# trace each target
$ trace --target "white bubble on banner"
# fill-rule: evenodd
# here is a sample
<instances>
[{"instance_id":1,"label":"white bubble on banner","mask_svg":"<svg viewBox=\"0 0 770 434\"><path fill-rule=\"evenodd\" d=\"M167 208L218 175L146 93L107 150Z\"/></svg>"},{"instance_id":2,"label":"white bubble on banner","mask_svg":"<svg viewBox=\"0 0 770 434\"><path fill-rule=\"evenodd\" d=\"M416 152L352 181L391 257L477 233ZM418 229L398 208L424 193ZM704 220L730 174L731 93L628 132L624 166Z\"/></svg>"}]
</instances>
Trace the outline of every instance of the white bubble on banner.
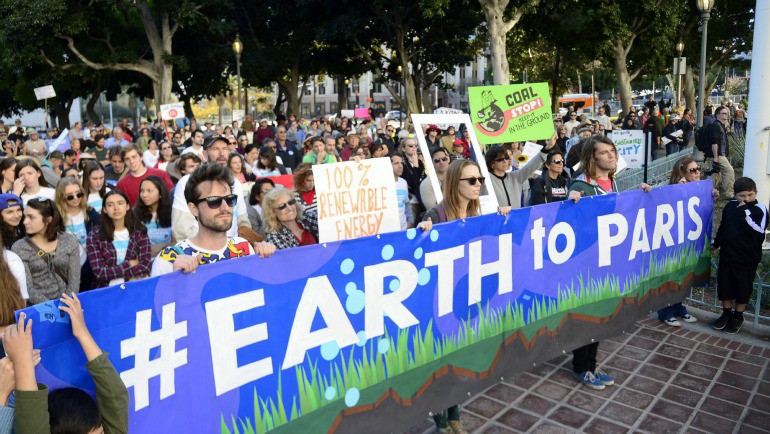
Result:
<instances>
[{"instance_id":1,"label":"white bubble on banner","mask_svg":"<svg viewBox=\"0 0 770 434\"><path fill-rule=\"evenodd\" d=\"M400 280L396 278L395 278L390 281L389 286L390 291L393 292L397 291L400 287Z\"/></svg>"},{"instance_id":2,"label":"white bubble on banner","mask_svg":"<svg viewBox=\"0 0 770 434\"><path fill-rule=\"evenodd\" d=\"M356 388L351 388L346 392L345 397L345 402L346 406L351 407L357 404L360 398L360 393L358 389Z\"/></svg>"},{"instance_id":3,"label":"white bubble on banner","mask_svg":"<svg viewBox=\"0 0 770 434\"><path fill-rule=\"evenodd\" d=\"M345 275L349 274L353 271L354 267L354 262L353 260L348 258L348 259L343 260L340 267L340 271Z\"/></svg>"},{"instance_id":4,"label":"white bubble on banner","mask_svg":"<svg viewBox=\"0 0 770 434\"><path fill-rule=\"evenodd\" d=\"M384 260L389 260L393 257L394 253L394 250L393 246L389 245L385 245L382 249L381 255Z\"/></svg>"},{"instance_id":5,"label":"white bubble on banner","mask_svg":"<svg viewBox=\"0 0 770 434\"><path fill-rule=\"evenodd\" d=\"M423 254L423 249L420 247L418 247L414 252L414 257L415 259L419 259L422 258Z\"/></svg>"},{"instance_id":6,"label":"white bubble on banner","mask_svg":"<svg viewBox=\"0 0 770 434\"><path fill-rule=\"evenodd\" d=\"M416 237L416 233L417 233L415 228L411 228L406 231L406 235L408 239L413 239Z\"/></svg>"},{"instance_id":7,"label":"white bubble on banner","mask_svg":"<svg viewBox=\"0 0 770 434\"><path fill-rule=\"evenodd\" d=\"M329 401L333 400L336 396L336 388L332 386L329 386L325 391L325 398Z\"/></svg>"},{"instance_id":8,"label":"white bubble on banner","mask_svg":"<svg viewBox=\"0 0 770 434\"><path fill-rule=\"evenodd\" d=\"M339 353L339 347L336 341L335 340L328 342L321 345L321 355L325 360L330 361L336 358Z\"/></svg>"},{"instance_id":9,"label":"white bubble on banner","mask_svg":"<svg viewBox=\"0 0 770 434\"><path fill-rule=\"evenodd\" d=\"M355 291L357 290L357 286L356 286L355 282L350 282L346 284L345 290L346 294L350 295Z\"/></svg>"},{"instance_id":10,"label":"white bubble on banner","mask_svg":"<svg viewBox=\"0 0 770 434\"><path fill-rule=\"evenodd\" d=\"M424 268L419 271L418 276L418 284L421 285L425 285L429 282L431 277L430 271L428 268Z\"/></svg>"},{"instance_id":11,"label":"white bubble on banner","mask_svg":"<svg viewBox=\"0 0 770 434\"><path fill-rule=\"evenodd\" d=\"M357 334L358 337L360 341L355 344L362 348L366 343L367 340L365 331L359 331Z\"/></svg>"},{"instance_id":12,"label":"white bubble on banner","mask_svg":"<svg viewBox=\"0 0 770 434\"><path fill-rule=\"evenodd\" d=\"M345 305L346 310L351 314L357 314L364 310L365 304L365 295L363 291L354 290L348 294Z\"/></svg>"},{"instance_id":13,"label":"white bubble on banner","mask_svg":"<svg viewBox=\"0 0 770 434\"><path fill-rule=\"evenodd\" d=\"M378 351L380 354L384 354L388 351L390 347L390 342L386 339L381 339L378 343Z\"/></svg>"},{"instance_id":14,"label":"white bubble on banner","mask_svg":"<svg viewBox=\"0 0 770 434\"><path fill-rule=\"evenodd\" d=\"M439 236L439 235L438 231L434 229L435 230L431 230L430 235L430 240L434 242L438 240Z\"/></svg>"}]
</instances>

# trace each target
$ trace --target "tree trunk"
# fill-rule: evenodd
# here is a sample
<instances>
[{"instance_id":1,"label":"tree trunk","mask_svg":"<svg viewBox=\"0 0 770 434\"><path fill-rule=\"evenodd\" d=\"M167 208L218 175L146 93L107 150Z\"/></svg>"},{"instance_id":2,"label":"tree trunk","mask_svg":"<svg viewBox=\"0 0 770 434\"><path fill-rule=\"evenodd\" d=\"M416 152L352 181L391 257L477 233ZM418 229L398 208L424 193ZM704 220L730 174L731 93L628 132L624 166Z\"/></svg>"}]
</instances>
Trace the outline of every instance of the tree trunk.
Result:
<instances>
[{"instance_id":1,"label":"tree trunk","mask_svg":"<svg viewBox=\"0 0 770 434\"><path fill-rule=\"evenodd\" d=\"M66 128L70 128L69 113L73 103L73 100L62 101L60 98L56 98L49 106L51 110L50 116L52 123L51 127L55 126L58 127L60 131Z\"/></svg>"},{"instance_id":2,"label":"tree trunk","mask_svg":"<svg viewBox=\"0 0 770 434\"><path fill-rule=\"evenodd\" d=\"M421 99L421 104L423 109L422 113L433 113L434 108L432 102L430 87L426 85L422 90Z\"/></svg>"},{"instance_id":3,"label":"tree trunk","mask_svg":"<svg viewBox=\"0 0 770 434\"><path fill-rule=\"evenodd\" d=\"M613 57L615 64L617 82L621 101L621 106L624 113L628 113L630 110L632 100L631 89L631 78L628 71L626 60L626 54L623 45L619 41L615 41L613 48Z\"/></svg>"},{"instance_id":4,"label":"tree trunk","mask_svg":"<svg viewBox=\"0 0 770 434\"><path fill-rule=\"evenodd\" d=\"M95 106L99 99L101 95L101 90L98 86L94 93L90 97L86 105L86 113L88 120L92 122L97 125L101 122L101 118L95 110Z\"/></svg>"},{"instance_id":5,"label":"tree trunk","mask_svg":"<svg viewBox=\"0 0 770 434\"><path fill-rule=\"evenodd\" d=\"M347 91L347 87L345 86L344 77L342 74L339 74L337 78L337 103L338 101L337 108L338 106L337 113L337 117L342 117L341 112L343 109L347 109L347 97L346 95Z\"/></svg>"},{"instance_id":6,"label":"tree trunk","mask_svg":"<svg viewBox=\"0 0 770 434\"><path fill-rule=\"evenodd\" d=\"M187 95L183 95L180 99L180 101L184 104L185 116L190 119L194 119L194 115L191 102L191 98Z\"/></svg>"},{"instance_id":7,"label":"tree trunk","mask_svg":"<svg viewBox=\"0 0 770 434\"><path fill-rule=\"evenodd\" d=\"M276 96L275 104L273 110L273 112L276 117L283 114L282 109L281 111L281 106L285 100L284 94L282 89L279 85L278 88L278 92Z\"/></svg>"},{"instance_id":8,"label":"tree trunk","mask_svg":"<svg viewBox=\"0 0 770 434\"><path fill-rule=\"evenodd\" d=\"M495 1L480 1L486 20L488 27L488 33L490 41L490 61L492 65L493 85L506 85L510 83L510 76L509 67L506 50L507 36L507 30L505 29L504 14L505 5L500 5Z\"/></svg>"},{"instance_id":9,"label":"tree trunk","mask_svg":"<svg viewBox=\"0 0 770 434\"><path fill-rule=\"evenodd\" d=\"M697 114L696 99L696 89L694 83L695 78L692 69L692 67L688 65L686 68L685 76L683 82L683 96L686 102L686 107L690 109L692 113Z\"/></svg>"},{"instance_id":10,"label":"tree trunk","mask_svg":"<svg viewBox=\"0 0 770 434\"><path fill-rule=\"evenodd\" d=\"M560 73L561 51L558 47L555 54L555 59L553 67L552 81L551 88L551 98L553 113L558 113L558 109L559 105L558 100L558 86Z\"/></svg>"}]
</instances>

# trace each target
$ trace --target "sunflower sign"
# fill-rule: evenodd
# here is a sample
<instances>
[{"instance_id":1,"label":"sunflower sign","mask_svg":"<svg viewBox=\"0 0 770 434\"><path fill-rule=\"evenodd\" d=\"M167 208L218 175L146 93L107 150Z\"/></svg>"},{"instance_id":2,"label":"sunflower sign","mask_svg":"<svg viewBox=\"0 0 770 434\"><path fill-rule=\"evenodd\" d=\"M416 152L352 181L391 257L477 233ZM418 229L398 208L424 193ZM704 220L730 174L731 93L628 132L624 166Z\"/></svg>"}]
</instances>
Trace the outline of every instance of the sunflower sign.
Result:
<instances>
[{"instance_id":1,"label":"sunflower sign","mask_svg":"<svg viewBox=\"0 0 770 434\"><path fill-rule=\"evenodd\" d=\"M551 104L548 83L529 83L525 84L475 87L469 87L470 113L474 128L481 144L490 144L520 141L548 139L553 135L554 127L551 111Z\"/></svg>"}]
</instances>

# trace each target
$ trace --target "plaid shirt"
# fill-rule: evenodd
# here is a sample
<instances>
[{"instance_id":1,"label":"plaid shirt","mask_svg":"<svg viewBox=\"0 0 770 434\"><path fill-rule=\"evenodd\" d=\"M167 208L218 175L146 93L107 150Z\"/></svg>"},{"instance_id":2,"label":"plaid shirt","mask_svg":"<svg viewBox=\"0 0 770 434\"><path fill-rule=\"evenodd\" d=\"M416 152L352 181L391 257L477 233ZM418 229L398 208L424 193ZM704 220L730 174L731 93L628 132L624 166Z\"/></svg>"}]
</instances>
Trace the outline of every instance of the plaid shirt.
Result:
<instances>
[{"instance_id":1,"label":"plaid shirt","mask_svg":"<svg viewBox=\"0 0 770 434\"><path fill-rule=\"evenodd\" d=\"M287 249L299 246L299 242L290 229L286 228L285 226L281 226L281 228L276 232L267 233L264 240L275 245L277 250ZM308 230L318 241L318 219L317 214L308 211L299 222L305 230Z\"/></svg>"},{"instance_id":2,"label":"plaid shirt","mask_svg":"<svg viewBox=\"0 0 770 434\"><path fill-rule=\"evenodd\" d=\"M96 227L89 233L87 241L87 253L94 276L93 288L101 288L107 286L111 280L119 278L129 279L149 276L152 260L151 245L147 234L137 230L131 234L125 259L121 264L117 265L117 252L112 242L102 240L99 236L100 228ZM138 260L139 265L132 267L129 262L130 258Z\"/></svg>"}]
</instances>

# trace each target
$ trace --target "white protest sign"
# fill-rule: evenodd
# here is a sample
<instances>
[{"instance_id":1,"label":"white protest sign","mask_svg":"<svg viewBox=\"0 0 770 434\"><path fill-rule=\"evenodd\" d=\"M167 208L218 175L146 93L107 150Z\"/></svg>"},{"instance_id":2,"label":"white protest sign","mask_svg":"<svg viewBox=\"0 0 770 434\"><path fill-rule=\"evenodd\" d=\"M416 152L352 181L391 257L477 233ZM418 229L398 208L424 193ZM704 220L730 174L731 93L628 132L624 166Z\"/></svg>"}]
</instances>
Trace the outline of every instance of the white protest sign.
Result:
<instances>
[{"instance_id":1,"label":"white protest sign","mask_svg":"<svg viewBox=\"0 0 770 434\"><path fill-rule=\"evenodd\" d=\"M185 116L184 103L173 103L171 104L165 104L160 106L161 110L161 118L164 120L173 120L179 118L184 118Z\"/></svg>"},{"instance_id":2,"label":"white protest sign","mask_svg":"<svg viewBox=\"0 0 770 434\"><path fill-rule=\"evenodd\" d=\"M233 110L232 113L232 120L235 121L242 122L245 118L245 110Z\"/></svg>"},{"instance_id":3,"label":"white protest sign","mask_svg":"<svg viewBox=\"0 0 770 434\"><path fill-rule=\"evenodd\" d=\"M317 164L312 167L315 183L318 208L319 238L320 243L356 238L401 230L396 188L392 166L389 158L364 159L359 163L352 161L329 164Z\"/></svg>"},{"instance_id":4,"label":"white protest sign","mask_svg":"<svg viewBox=\"0 0 770 434\"><path fill-rule=\"evenodd\" d=\"M618 130L610 132L610 138L615 144L617 148L619 156L623 158L627 164L627 168L641 168L644 164L644 132L640 130Z\"/></svg>"},{"instance_id":5,"label":"white protest sign","mask_svg":"<svg viewBox=\"0 0 770 434\"><path fill-rule=\"evenodd\" d=\"M481 176L489 180L490 176L486 165L484 156L470 118L470 114L412 114L412 120L416 131L422 131L423 125L439 124L456 125L458 130L463 123L467 127L470 139L471 151L471 159L479 164ZM436 173L427 143L423 134L415 134L425 161L426 168L437 202L440 203L443 199L443 194ZM498 202L490 181L482 187L479 198L482 214L496 213L498 209Z\"/></svg>"},{"instance_id":6,"label":"white protest sign","mask_svg":"<svg viewBox=\"0 0 770 434\"><path fill-rule=\"evenodd\" d=\"M56 94L52 85L49 85L33 89L37 100L42 100L56 97Z\"/></svg>"},{"instance_id":7,"label":"white protest sign","mask_svg":"<svg viewBox=\"0 0 770 434\"><path fill-rule=\"evenodd\" d=\"M440 107L436 109L435 109L433 113L442 115L447 114L463 114L463 111L459 109L450 108L444 107ZM451 125L447 124L437 124L437 126L443 130L445 130ZM457 129L457 127L455 124L455 128Z\"/></svg>"},{"instance_id":8,"label":"white protest sign","mask_svg":"<svg viewBox=\"0 0 770 434\"><path fill-rule=\"evenodd\" d=\"M543 146L537 144L533 142L526 142L521 151L522 151L520 155L517 159L519 168L527 164L529 160L541 153Z\"/></svg>"}]
</instances>

